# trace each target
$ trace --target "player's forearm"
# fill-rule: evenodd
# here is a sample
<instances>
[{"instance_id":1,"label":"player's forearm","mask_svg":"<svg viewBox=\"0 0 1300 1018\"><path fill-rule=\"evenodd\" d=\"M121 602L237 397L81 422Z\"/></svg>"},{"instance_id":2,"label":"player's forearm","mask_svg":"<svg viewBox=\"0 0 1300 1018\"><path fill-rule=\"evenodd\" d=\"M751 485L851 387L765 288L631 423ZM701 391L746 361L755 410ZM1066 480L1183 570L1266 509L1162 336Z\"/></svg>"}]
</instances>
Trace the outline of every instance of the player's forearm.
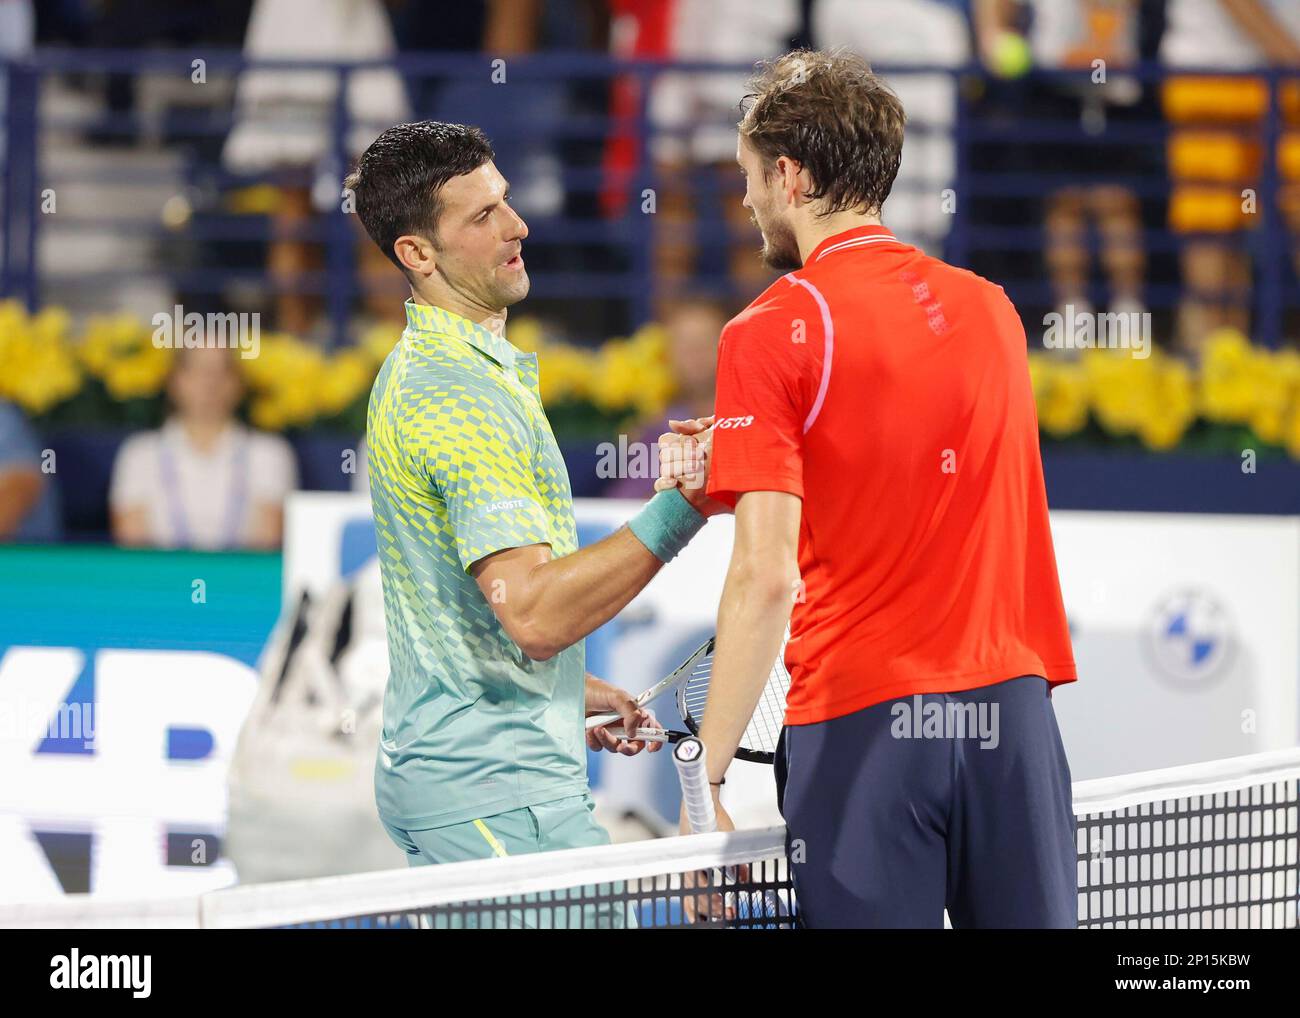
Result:
<instances>
[{"instance_id":1,"label":"player's forearm","mask_svg":"<svg viewBox=\"0 0 1300 1018\"><path fill-rule=\"evenodd\" d=\"M795 562L775 567L733 560L725 582L717 622L717 650L700 737L707 748L707 761L710 781L718 782L729 766L747 724L759 700L780 647L792 605L791 593L799 579Z\"/></svg>"},{"instance_id":2,"label":"player's forearm","mask_svg":"<svg viewBox=\"0 0 1300 1018\"><path fill-rule=\"evenodd\" d=\"M525 587L518 595L521 599L520 622L525 632L521 645L531 658L544 660L584 638L617 614L647 585L664 563L653 554L625 527L598 542L575 553L541 563L530 570Z\"/></svg>"},{"instance_id":3,"label":"player's forearm","mask_svg":"<svg viewBox=\"0 0 1300 1018\"><path fill-rule=\"evenodd\" d=\"M678 490L659 493L623 529L595 544L570 555L552 559L546 546L539 545L507 550L482 560L473 567L474 577L511 638L534 660L545 660L582 639L618 613L649 582L665 562L672 560L704 523L704 516L690 505Z\"/></svg>"}]
</instances>

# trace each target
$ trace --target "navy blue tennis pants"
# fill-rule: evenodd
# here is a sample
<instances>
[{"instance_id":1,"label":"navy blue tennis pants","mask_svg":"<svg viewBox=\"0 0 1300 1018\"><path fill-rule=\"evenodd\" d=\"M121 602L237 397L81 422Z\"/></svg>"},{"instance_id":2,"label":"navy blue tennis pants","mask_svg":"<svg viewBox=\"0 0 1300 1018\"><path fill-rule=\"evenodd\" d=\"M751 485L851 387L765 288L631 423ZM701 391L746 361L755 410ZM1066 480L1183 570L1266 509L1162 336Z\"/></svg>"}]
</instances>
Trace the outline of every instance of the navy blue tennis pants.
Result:
<instances>
[{"instance_id":1,"label":"navy blue tennis pants","mask_svg":"<svg viewBox=\"0 0 1300 1018\"><path fill-rule=\"evenodd\" d=\"M889 700L825 722L785 727L775 758L779 802L788 829L787 846L802 923L809 928L942 928L945 906L954 928L1074 928L1077 923L1076 846L1070 774L1045 679L1029 675L973 690Z\"/></svg>"}]
</instances>

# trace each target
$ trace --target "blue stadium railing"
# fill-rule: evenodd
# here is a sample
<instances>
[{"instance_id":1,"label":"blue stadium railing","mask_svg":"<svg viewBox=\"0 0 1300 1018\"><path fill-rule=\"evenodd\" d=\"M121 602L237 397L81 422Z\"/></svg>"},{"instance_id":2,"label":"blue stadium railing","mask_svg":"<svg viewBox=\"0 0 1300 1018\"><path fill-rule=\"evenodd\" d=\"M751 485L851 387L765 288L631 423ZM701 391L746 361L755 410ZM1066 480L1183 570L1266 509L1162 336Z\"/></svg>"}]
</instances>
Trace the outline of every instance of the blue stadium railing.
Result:
<instances>
[{"instance_id":1,"label":"blue stadium railing","mask_svg":"<svg viewBox=\"0 0 1300 1018\"><path fill-rule=\"evenodd\" d=\"M653 223L636 209L643 189L658 186L648 140L667 134L651 117L646 84L668 71L736 75L750 66L616 61L597 53L545 53L509 58L507 81L524 88L504 93L503 112L545 88L560 90L565 108L560 116L509 118L509 142L550 146L558 154L567 146L587 146L560 165L557 181L565 198L562 212L530 220L532 246L553 245L586 250L586 255L543 260L533 275L533 297L562 304L598 297L616 302L623 327L633 327L652 317ZM130 136L143 124L136 114L103 114L72 121L40 115L41 88L50 76L173 74L188 79L198 58L209 76L230 76L246 70L328 70L338 75L330 157L340 182L348 162L347 80L360 71L391 68L411 83L486 83L494 67L490 55L406 54L389 61L351 63L250 61L237 52L170 51L42 50L25 59L0 61L3 90L3 235L0 244L0 295L16 296L32 307L59 302L64 286L112 281L135 270L110 266L52 275L39 271L38 246L48 230L104 228L122 235L169 238L175 233L156 218L120 219L42 215L40 197L46 188L82 181L73 170L40 162L42 132L74 129ZM1051 307L1052 297L1040 256L1044 233L1033 203L1064 185L1088 182L1088 173L1028 170L981 170L980 153L1011 145L1024 148L1078 140L1078 126L1029 118L1000 123L971 92L993 89L1023 96L1052 82L1088 80L1088 74L1033 72L1015 84L993 82L977 68L915 67L878 68L885 76L944 75L954 78L952 190L959 196L945 236L933 239L950 261L993 274L1022 309ZM233 283L256 283L266 292L288 289L323 297L336 342L344 339L350 313L362 291L356 264L357 232L339 203L291 236L322 245L324 267L286 283L269 280L266 269L204 256L195 265L155 266L178 290L218 297ZM1284 131L1279 88L1295 71L1242 72L1269 81L1272 102L1257 137L1263 148L1258 227L1231 237L1250 253L1254 266L1253 337L1272 346L1283 340L1286 315L1296 305L1289 233L1278 209L1277 147ZM185 168L189 178L219 192L265 179L228 173L211 151L237 120L233 104L228 104L177 118L172 126L187 138ZM1087 140L1101 151L1135 145L1153 156L1149 170L1119 179L1131 192L1158 206L1171 192L1163 155L1168 129L1156 106L1150 121L1109 126ZM612 218L602 214L594 197L577 209L567 197L597 195L612 184L602 164L602 144L616 128L636 138L634 162L622 184L630 211ZM213 210L190 220L181 233L190 242L265 242L271 238L271 224ZM598 101L595 112L582 112L577 88L618 79L640 81L634 114L617 124ZM1158 312L1171 310L1183 295L1175 267L1155 271L1146 288L1147 304ZM1172 233L1159 213L1149 214L1142 233L1145 250L1156 258L1176 252L1189 235ZM698 249L724 249L734 239L715 208L699 216ZM1170 72L1154 65L1122 72L1154 89ZM1020 205L1001 221L976 214L999 201ZM724 292L729 286L724 267L701 280ZM908 126L914 132L940 129L918 118Z\"/></svg>"}]
</instances>

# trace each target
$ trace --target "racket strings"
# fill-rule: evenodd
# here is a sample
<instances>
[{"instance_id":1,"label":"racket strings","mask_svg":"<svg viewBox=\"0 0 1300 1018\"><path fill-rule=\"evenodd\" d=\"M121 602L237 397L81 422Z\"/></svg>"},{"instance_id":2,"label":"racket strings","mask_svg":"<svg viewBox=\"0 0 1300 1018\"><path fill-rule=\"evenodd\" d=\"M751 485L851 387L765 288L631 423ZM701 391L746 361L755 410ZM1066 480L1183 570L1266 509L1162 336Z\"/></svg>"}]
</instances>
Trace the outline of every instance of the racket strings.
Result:
<instances>
[{"instance_id":1,"label":"racket strings","mask_svg":"<svg viewBox=\"0 0 1300 1018\"><path fill-rule=\"evenodd\" d=\"M742 736L739 748L757 753L774 754L783 727L790 676L780 656L772 668L764 689ZM712 673L713 655L709 654L696 663L687 681L679 688L678 705L684 719L692 730L697 730L703 719Z\"/></svg>"},{"instance_id":2,"label":"racket strings","mask_svg":"<svg viewBox=\"0 0 1300 1018\"><path fill-rule=\"evenodd\" d=\"M761 743L764 751L774 753L783 728L790 682L790 675L780 657L774 664L767 683L746 732L746 738L752 737L756 744Z\"/></svg>"}]
</instances>

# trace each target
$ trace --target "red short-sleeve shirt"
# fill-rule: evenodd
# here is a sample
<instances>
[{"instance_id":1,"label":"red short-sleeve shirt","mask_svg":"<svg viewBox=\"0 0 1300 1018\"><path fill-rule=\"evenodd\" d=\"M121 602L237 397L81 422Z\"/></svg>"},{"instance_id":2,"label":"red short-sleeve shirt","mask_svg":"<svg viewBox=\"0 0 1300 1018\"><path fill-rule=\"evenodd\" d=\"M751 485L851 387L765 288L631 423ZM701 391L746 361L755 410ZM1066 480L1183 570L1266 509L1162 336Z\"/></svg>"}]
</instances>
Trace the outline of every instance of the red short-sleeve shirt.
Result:
<instances>
[{"instance_id":1,"label":"red short-sleeve shirt","mask_svg":"<svg viewBox=\"0 0 1300 1018\"><path fill-rule=\"evenodd\" d=\"M802 581L793 609L786 661L792 672L787 724L823 721L899 696L976 688L1024 675L1043 675L1053 686L1076 678L1051 536L1024 329L1002 288L902 243L883 227L866 226L833 236L815 248L802 268L779 279L724 328L719 347L710 494L732 505L745 491L783 491L803 499L798 558Z\"/></svg>"}]
</instances>

